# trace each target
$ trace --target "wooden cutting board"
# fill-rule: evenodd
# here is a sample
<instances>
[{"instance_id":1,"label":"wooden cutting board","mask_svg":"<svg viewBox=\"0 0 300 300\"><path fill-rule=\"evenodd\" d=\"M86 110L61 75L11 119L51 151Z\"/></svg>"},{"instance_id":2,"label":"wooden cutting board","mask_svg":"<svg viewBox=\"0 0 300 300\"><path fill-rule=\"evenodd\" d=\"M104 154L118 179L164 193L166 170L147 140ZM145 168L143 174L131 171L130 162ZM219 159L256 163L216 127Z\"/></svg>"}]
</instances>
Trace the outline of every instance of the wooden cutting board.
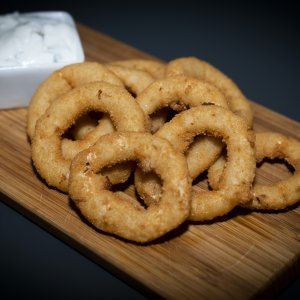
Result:
<instances>
[{"instance_id":1,"label":"wooden cutting board","mask_svg":"<svg viewBox=\"0 0 300 300\"><path fill-rule=\"evenodd\" d=\"M244 211L238 208L225 217L213 222L186 224L160 241L146 246L132 244L95 230L82 219L67 196L53 189L48 188L35 172L31 163L30 148L25 132L26 120L26 109L0 110L0 190L9 204L95 261L137 288L149 293L172 299L248 299L260 295L272 296L299 273L300 241L300 207L296 206L289 210L278 213L264 213ZM82 25L78 25L87 59L102 62L106 62L119 59L152 57ZM300 124L258 105L253 103L255 114L255 131L277 131L300 139ZM288 174L281 166L264 165L259 171L258 182L268 182L284 178Z\"/></svg>"}]
</instances>

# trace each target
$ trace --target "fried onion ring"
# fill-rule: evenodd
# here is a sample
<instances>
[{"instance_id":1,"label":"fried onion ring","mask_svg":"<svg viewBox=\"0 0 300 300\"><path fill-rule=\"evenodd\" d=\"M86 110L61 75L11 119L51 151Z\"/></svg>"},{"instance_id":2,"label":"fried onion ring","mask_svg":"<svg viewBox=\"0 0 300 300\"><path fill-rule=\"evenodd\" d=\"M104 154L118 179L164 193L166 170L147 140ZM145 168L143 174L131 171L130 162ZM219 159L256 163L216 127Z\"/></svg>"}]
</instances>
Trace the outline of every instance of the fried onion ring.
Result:
<instances>
[{"instance_id":1,"label":"fried onion ring","mask_svg":"<svg viewBox=\"0 0 300 300\"><path fill-rule=\"evenodd\" d=\"M63 156L61 144L62 136L75 121L82 115L90 111L94 111L108 113L113 121L117 131L136 131L141 132L145 131L145 115L133 97L128 93L126 89L118 86L103 82L93 82L74 89L63 95L53 102L45 113L38 121L32 143L32 158L35 166L38 172L46 181L48 185L56 187L62 191L67 192L68 186L69 170L71 159L67 159ZM76 154L94 144L96 140L83 139L76 141L78 146ZM131 169L128 169L124 182L130 174ZM112 178L108 175L110 181L114 183Z\"/></svg>"},{"instance_id":2,"label":"fried onion ring","mask_svg":"<svg viewBox=\"0 0 300 300\"><path fill-rule=\"evenodd\" d=\"M96 228L132 241L143 243L151 241L158 238L177 227L186 220L190 212L191 188L191 182L188 175L186 161L183 155L175 151L166 140L155 137L148 133L135 133L131 132L123 133L116 132L109 135L103 136L91 147L78 154L72 162L71 167L69 185L70 196L82 213ZM161 201L156 205L150 206L146 209L134 199L121 192L114 193L107 188L107 181L105 177L97 174L103 167L120 162L125 160L130 161L135 160L145 170L155 170L163 180L163 190Z\"/></svg>"},{"instance_id":3,"label":"fried onion ring","mask_svg":"<svg viewBox=\"0 0 300 300\"><path fill-rule=\"evenodd\" d=\"M34 94L29 104L28 111L27 128L27 132L30 139L33 137L37 120L42 116L53 101L60 96L78 86L95 81L103 81L120 86L123 86L122 81L113 73L104 66L95 62L85 62L83 63L71 64L60 69L51 74L38 88Z\"/></svg>"},{"instance_id":4,"label":"fried onion ring","mask_svg":"<svg viewBox=\"0 0 300 300\"><path fill-rule=\"evenodd\" d=\"M296 203L300 200L300 142L290 137L288 137L278 133L268 132L256 133L255 151L256 149L256 160L258 164L265 158L273 159L278 158L286 160L291 165L295 168L294 174L289 178L272 185L268 185L255 183L252 188L252 197L250 201L242 205L244 207L255 210L277 210L284 209ZM224 167L226 163L226 159L223 155L210 169L208 175L209 183L214 189L218 188L220 177L222 176Z\"/></svg>"},{"instance_id":5,"label":"fried onion ring","mask_svg":"<svg viewBox=\"0 0 300 300\"><path fill-rule=\"evenodd\" d=\"M248 127L244 120L229 110L222 107L214 106L199 106L180 113L162 127L158 136L168 139L176 150L183 153L196 135L203 134L210 134L214 136L222 137L227 147L228 161L217 191L198 191L194 189L193 193L191 214L189 219L195 221L200 221L209 220L227 213L239 204L249 201L251 187L255 171L255 161L253 145L254 143L254 137L253 133ZM148 186L147 177L143 178L141 171L139 174L135 173L135 182L137 190L142 199L150 198L161 189L159 184L155 184L156 190L153 190L153 182L150 177L150 183ZM152 200L159 203L160 195ZM149 204L151 199L147 199Z\"/></svg>"},{"instance_id":6,"label":"fried onion ring","mask_svg":"<svg viewBox=\"0 0 300 300\"><path fill-rule=\"evenodd\" d=\"M206 82L196 79L183 76L174 76L156 81L152 84L139 95L136 100L148 117L160 109L169 106L177 110L181 110L204 104L209 105L217 105L225 107L228 107L227 102L223 94L214 86ZM193 143L193 147L188 150L187 157L190 174L193 179L210 166L218 157L222 149L222 143L214 137L202 137L197 139L197 141ZM205 159L200 158L205 154Z\"/></svg>"},{"instance_id":7,"label":"fried onion ring","mask_svg":"<svg viewBox=\"0 0 300 300\"><path fill-rule=\"evenodd\" d=\"M144 71L135 69L131 69L123 66L106 64L105 67L115 74L122 82L128 91L135 96L139 94L148 86L154 81L154 78L148 73ZM103 134L111 133L111 132L115 131L114 127L108 115L103 115L99 121L93 119L88 116L84 116L76 122L72 131L72 134L75 140L82 139L88 134L99 124L101 124ZM75 145L69 140L63 141L63 149L65 157L69 157L73 155ZM155 125L161 127L164 123L166 119L167 115L158 115L153 121L158 123L158 125Z\"/></svg>"},{"instance_id":8,"label":"fried onion ring","mask_svg":"<svg viewBox=\"0 0 300 300\"><path fill-rule=\"evenodd\" d=\"M166 76L183 75L189 76L204 80L214 85L220 89L224 93L228 99L229 106L232 111L245 119L247 123L250 128L252 127L253 119L253 112L251 106L249 102L238 87L232 80L219 70L208 63L197 58L193 57L185 57L176 59L169 62L166 67Z\"/></svg>"}]
</instances>

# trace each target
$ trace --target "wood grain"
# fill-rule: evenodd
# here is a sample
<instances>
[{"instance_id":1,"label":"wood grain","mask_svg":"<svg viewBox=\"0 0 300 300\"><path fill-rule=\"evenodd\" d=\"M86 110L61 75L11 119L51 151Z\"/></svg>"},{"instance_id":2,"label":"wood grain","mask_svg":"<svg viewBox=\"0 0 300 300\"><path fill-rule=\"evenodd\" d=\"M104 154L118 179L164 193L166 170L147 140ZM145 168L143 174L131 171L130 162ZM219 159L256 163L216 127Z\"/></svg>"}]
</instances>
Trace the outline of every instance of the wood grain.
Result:
<instances>
[{"instance_id":1,"label":"wood grain","mask_svg":"<svg viewBox=\"0 0 300 300\"><path fill-rule=\"evenodd\" d=\"M148 293L171 299L248 299L263 295L271 296L299 273L300 241L300 207L296 206L289 210L278 213L267 213L251 212L237 209L228 215L213 222L185 224L159 241L146 246L136 245L97 231L84 221L67 196L53 189L47 187L35 172L30 159L30 146L26 136L26 108L0 111L0 190L6 202L91 258L123 279ZM104 62L120 59L143 57L152 57L84 26L78 24L87 59ZM300 124L258 105L253 103L255 114L255 131L277 131L300 139ZM286 175L286 170L277 166L266 166L259 171L259 181L269 180L271 174L273 174L272 180L279 180Z\"/></svg>"}]
</instances>

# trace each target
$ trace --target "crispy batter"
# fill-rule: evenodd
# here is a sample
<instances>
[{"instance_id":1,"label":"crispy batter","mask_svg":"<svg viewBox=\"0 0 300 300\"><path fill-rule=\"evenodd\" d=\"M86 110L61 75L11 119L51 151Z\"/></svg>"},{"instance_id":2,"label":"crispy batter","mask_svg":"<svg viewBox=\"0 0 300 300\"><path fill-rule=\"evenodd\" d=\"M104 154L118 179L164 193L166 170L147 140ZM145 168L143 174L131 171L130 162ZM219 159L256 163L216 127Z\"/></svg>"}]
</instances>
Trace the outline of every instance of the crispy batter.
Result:
<instances>
[{"instance_id":1,"label":"crispy batter","mask_svg":"<svg viewBox=\"0 0 300 300\"><path fill-rule=\"evenodd\" d=\"M112 65L117 65L121 66L138 70L146 71L156 79L160 79L164 77L165 75L165 64L156 60L144 59L127 59L129 60L124 60L116 61L109 63Z\"/></svg>"},{"instance_id":2,"label":"crispy batter","mask_svg":"<svg viewBox=\"0 0 300 300\"><path fill-rule=\"evenodd\" d=\"M112 64L106 64L105 66L119 78L127 89L136 95L140 94L145 88L146 88L155 80L153 76L149 73L145 71L126 67Z\"/></svg>"}]
</instances>

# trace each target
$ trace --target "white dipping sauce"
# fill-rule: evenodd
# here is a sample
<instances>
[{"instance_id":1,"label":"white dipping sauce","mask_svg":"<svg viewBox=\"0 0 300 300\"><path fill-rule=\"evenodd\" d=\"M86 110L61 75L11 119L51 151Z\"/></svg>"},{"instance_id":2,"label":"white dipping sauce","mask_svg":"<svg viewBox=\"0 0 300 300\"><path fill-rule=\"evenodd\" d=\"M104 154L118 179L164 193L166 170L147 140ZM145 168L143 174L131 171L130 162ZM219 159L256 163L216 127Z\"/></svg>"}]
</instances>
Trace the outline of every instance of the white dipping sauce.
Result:
<instances>
[{"instance_id":1,"label":"white dipping sauce","mask_svg":"<svg viewBox=\"0 0 300 300\"><path fill-rule=\"evenodd\" d=\"M76 30L72 25L59 19L42 17L38 16L15 13L6 15L0 17L0 67L7 67L49 64L59 62L66 62L75 60L77 56Z\"/></svg>"}]
</instances>

